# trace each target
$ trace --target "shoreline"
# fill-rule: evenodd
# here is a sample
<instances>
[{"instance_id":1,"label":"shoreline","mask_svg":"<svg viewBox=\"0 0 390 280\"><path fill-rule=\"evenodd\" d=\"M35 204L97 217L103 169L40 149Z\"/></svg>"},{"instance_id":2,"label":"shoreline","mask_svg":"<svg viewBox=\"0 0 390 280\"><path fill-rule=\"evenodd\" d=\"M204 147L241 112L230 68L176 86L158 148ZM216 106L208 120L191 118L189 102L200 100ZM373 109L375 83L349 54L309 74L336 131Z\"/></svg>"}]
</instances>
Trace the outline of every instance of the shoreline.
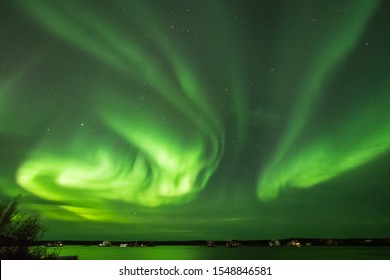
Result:
<instances>
[{"instance_id":1,"label":"shoreline","mask_svg":"<svg viewBox=\"0 0 390 280\"><path fill-rule=\"evenodd\" d=\"M293 241L299 241L302 245L313 246L390 246L390 238L348 238L344 239L330 238L297 238L293 238L266 240L236 240L243 246L257 246L261 247L266 246L270 246L270 242L278 240L281 246L288 246ZM165 241L145 240L111 240L111 246L118 246L121 244L129 244L129 246L136 244L143 244L146 246L162 246L166 245L173 246L207 246L208 240L195 240L181 241L169 240ZM44 245L46 244L60 241L64 245L73 245L98 246L103 240L44 240L35 245ZM224 246L231 240L212 240L216 246Z\"/></svg>"}]
</instances>

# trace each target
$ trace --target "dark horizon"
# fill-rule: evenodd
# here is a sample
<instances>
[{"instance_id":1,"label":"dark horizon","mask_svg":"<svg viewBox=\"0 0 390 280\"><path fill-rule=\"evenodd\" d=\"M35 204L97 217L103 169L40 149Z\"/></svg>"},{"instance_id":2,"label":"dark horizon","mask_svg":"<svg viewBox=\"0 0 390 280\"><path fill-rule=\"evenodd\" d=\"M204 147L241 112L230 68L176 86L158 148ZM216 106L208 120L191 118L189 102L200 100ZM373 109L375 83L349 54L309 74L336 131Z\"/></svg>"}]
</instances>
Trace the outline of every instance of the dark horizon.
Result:
<instances>
[{"instance_id":1,"label":"dark horizon","mask_svg":"<svg viewBox=\"0 0 390 280\"><path fill-rule=\"evenodd\" d=\"M110 242L114 245L118 245L122 243L127 243L131 244L138 243L142 243L160 245L181 245L185 244L202 245L206 245L208 241L212 241L219 245L224 245L226 242L234 240L238 241L242 243L242 245L268 245L269 242L277 240L284 244L290 241L295 240L306 242L310 241L315 242L314 245L326 245L331 246L335 244L327 244L328 241L334 241L340 243L336 245L346 245L344 244L353 245L362 245L373 246L382 245L390 246L390 238L321 238L299 237L288 237L290 238L270 239L260 239L242 240L238 239L216 240L204 239L206 240L142 240L125 240L127 239L119 240L115 240L105 239ZM42 240L37 243L44 244L52 242L60 242L65 245L72 245L81 244L96 245L100 244L103 240Z\"/></svg>"}]
</instances>

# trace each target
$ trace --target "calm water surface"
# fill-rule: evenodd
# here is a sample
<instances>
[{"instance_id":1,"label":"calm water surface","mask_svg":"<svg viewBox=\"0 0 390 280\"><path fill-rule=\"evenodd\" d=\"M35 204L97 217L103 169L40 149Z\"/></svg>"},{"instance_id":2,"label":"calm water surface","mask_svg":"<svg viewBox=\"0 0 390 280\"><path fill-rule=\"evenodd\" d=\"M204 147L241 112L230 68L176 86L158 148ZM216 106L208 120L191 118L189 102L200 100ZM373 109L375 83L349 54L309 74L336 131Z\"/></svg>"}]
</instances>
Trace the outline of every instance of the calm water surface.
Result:
<instances>
[{"instance_id":1,"label":"calm water surface","mask_svg":"<svg viewBox=\"0 0 390 280\"><path fill-rule=\"evenodd\" d=\"M296 248L294 247L244 247L234 248L216 247L212 248L197 246L161 246L141 248L133 247L121 248L121 247L75 246L68 245L60 248L60 256L64 256L77 255L79 260L235 260L332 260L390 260L390 247L363 247L355 246L325 247L317 246Z\"/></svg>"}]
</instances>

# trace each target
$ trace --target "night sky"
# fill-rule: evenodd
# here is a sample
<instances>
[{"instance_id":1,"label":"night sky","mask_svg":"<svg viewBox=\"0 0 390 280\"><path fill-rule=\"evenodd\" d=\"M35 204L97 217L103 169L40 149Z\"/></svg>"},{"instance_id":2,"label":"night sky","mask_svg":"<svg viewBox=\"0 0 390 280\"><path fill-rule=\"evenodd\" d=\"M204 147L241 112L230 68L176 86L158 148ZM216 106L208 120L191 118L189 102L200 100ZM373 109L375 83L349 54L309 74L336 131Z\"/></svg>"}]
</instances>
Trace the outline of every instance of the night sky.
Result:
<instances>
[{"instance_id":1,"label":"night sky","mask_svg":"<svg viewBox=\"0 0 390 280\"><path fill-rule=\"evenodd\" d=\"M390 237L390 1L356 1L340 0L318 1L173 0L83 1L22 0L0 2L0 199L5 200L22 193L21 210L39 212L47 228L46 239L123 240L263 239L297 237L340 238Z\"/></svg>"}]
</instances>

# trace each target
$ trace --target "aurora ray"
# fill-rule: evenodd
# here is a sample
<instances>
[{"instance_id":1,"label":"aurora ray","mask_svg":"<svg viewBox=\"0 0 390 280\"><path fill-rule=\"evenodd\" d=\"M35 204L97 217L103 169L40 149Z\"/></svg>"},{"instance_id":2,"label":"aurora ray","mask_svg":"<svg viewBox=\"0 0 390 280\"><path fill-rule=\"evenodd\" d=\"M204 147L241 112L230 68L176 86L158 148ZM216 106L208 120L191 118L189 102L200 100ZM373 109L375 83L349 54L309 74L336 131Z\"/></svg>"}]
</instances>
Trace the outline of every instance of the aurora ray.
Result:
<instances>
[{"instance_id":1,"label":"aurora ray","mask_svg":"<svg viewBox=\"0 0 390 280\"><path fill-rule=\"evenodd\" d=\"M287 155L296 140L304 128L310 113L312 106L316 106L324 84L337 66L342 63L346 55L348 55L357 43L369 20L377 7L378 1L372 1L363 5L358 5L352 10L348 16L339 20L334 26L331 23L327 29L319 31L325 34L322 44L321 50L316 50L315 56L307 58L308 62L307 70L310 74L302 86L298 86L299 94L296 104L292 111L289 123L284 136L282 137L279 145L276 150L275 154L260 176L258 183L258 196L262 199L267 199L276 197L280 189L288 185L293 187L301 185L295 183L297 172L307 173L305 169L298 171L300 164L293 163L291 167L286 169L285 162L290 160L291 155ZM333 161L326 163L327 161L320 156L314 157L314 161L320 163L321 169L334 168L338 163ZM332 175L320 176L314 182L320 182L323 180L331 178L347 168L340 167L340 169ZM286 176L291 178L291 182L280 178L284 172L293 174ZM310 156L307 163L311 170L315 168L312 164L311 160L314 156ZM312 186L316 183L310 184L306 183L305 187ZM342 158L339 164L344 165ZM318 173L322 173L322 170L317 170ZM298 64L292 66L302 67ZM327 163L330 167L324 167ZM292 32L295 34L299 32Z\"/></svg>"},{"instance_id":2,"label":"aurora ray","mask_svg":"<svg viewBox=\"0 0 390 280\"><path fill-rule=\"evenodd\" d=\"M216 168L221 156L222 146L219 140L223 138L221 129L216 126L216 116L208 108L208 104L192 77L186 76L185 63L180 61L173 51L165 54L171 56L173 69L178 68L176 83L161 69L151 61L151 56L145 53L139 45L132 42L108 23L97 28L97 23L102 21L99 16L70 3L65 8L43 2L30 2L28 8L36 18L56 34L73 44L80 45L93 56L117 70L127 79L127 85L133 86L137 97L120 88L125 93L112 93L117 89L110 87L106 91L122 97L120 102L112 102L112 96L100 90L105 87L104 82L97 83L90 89L96 97L95 104L97 109L94 113L106 127L101 128L112 130L129 145L129 151L123 150L124 157L114 159L112 151L106 149L111 145L102 141L95 143L93 148L88 147L89 135L79 131L73 132L77 140L65 147L65 154L57 157L48 156L46 143L36 152L18 170L18 183L29 191L50 200L70 199L76 191L84 195L90 190L100 190L103 194L94 193L97 198L109 194L107 198L127 201L148 206L157 206L161 204L183 202L191 198L205 186L208 178ZM156 102L144 102L142 110L132 104L148 95L153 95ZM98 36L93 38L86 30L91 28ZM203 115L202 119L193 115L200 109ZM140 80L145 81L153 87L139 85ZM187 120L185 125L178 124L177 119ZM75 24L72 17L76 16L80 24ZM156 52L168 52L165 48L161 50L157 48ZM189 103L187 95L194 96ZM166 109L161 109L161 104L165 104ZM43 142L53 142L52 138ZM117 110L118 106L127 109ZM146 130L145 123L151 128ZM99 47L103 45L109 48Z\"/></svg>"}]
</instances>

